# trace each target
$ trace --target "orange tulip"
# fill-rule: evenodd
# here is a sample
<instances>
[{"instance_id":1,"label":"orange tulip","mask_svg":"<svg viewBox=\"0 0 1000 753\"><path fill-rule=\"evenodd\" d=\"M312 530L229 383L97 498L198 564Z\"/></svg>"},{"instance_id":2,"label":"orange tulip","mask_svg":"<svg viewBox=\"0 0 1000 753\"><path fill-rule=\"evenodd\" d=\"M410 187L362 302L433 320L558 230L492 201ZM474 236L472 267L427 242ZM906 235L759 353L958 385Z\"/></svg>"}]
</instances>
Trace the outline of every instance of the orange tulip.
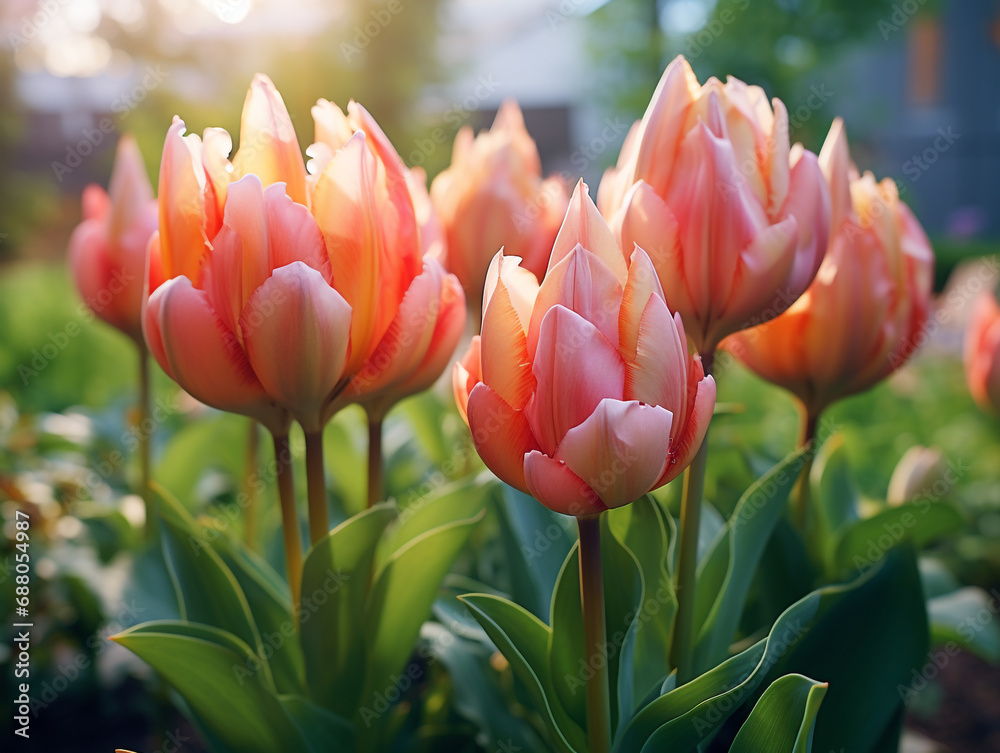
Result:
<instances>
[{"instance_id":1,"label":"orange tulip","mask_svg":"<svg viewBox=\"0 0 1000 753\"><path fill-rule=\"evenodd\" d=\"M769 104L763 90L731 78L725 84L712 77L701 87L686 60L679 56L667 67L642 120L629 133L616 166L604 174L597 200L623 248L641 247L649 254L662 285L669 308L680 313L697 352L710 355L725 336L775 317L803 293L817 272L825 251L829 225L829 195L815 156L798 145L789 147L787 110L778 99Z\"/></svg>"},{"instance_id":2,"label":"orange tulip","mask_svg":"<svg viewBox=\"0 0 1000 753\"><path fill-rule=\"evenodd\" d=\"M123 135L118 144L108 193L96 185L87 186L83 195L83 220L73 233L69 243L69 260L73 276L81 297L96 315L138 342L142 341L141 314L147 245L157 226L157 205L136 141L129 135Z\"/></svg>"},{"instance_id":3,"label":"orange tulip","mask_svg":"<svg viewBox=\"0 0 1000 753\"><path fill-rule=\"evenodd\" d=\"M927 237L908 207L899 200L896 184L889 178L878 183L870 172L860 177L850 158L843 122L836 120L832 126L819 159L832 193L833 225L826 258L810 288L790 309L771 322L731 337L724 345L764 378L792 391L802 402L809 416L815 416L836 400L866 390L903 364L915 349L930 306L934 257Z\"/></svg>"},{"instance_id":4,"label":"orange tulip","mask_svg":"<svg viewBox=\"0 0 1000 753\"><path fill-rule=\"evenodd\" d=\"M650 259L640 247L624 255L581 182L576 188L550 256L548 270L541 285L517 258L497 253L487 274L482 331L453 373L457 402L467 418L478 453L497 476L557 511L582 517L629 503L680 474L699 448L715 406L715 382L703 373L700 358L689 354L680 317L670 315Z\"/></svg>"},{"instance_id":5,"label":"orange tulip","mask_svg":"<svg viewBox=\"0 0 1000 753\"><path fill-rule=\"evenodd\" d=\"M307 151L313 158L308 173L288 113L270 81L258 75L251 86L243 112L239 150L230 163L227 157L231 142L224 130L208 129L203 140L183 135L184 123L177 118L167 136L161 168L160 233L151 246L145 328L151 350L164 369L196 398L216 407L253 416L277 433L283 431L291 415L309 432L316 432L340 406L359 394L346 388L375 356L401 344L401 330L434 301L435 315L453 307L447 279L437 262L423 263L423 236L411 193L413 179L377 124L361 106L351 102L347 115L323 100L314 109L317 141ZM418 390L427 380L428 368L443 369L453 315L447 316L448 326L412 326L407 337L419 337L423 349L407 371L396 368L376 385L384 397L389 388Z\"/></svg>"},{"instance_id":6,"label":"orange tulip","mask_svg":"<svg viewBox=\"0 0 1000 753\"><path fill-rule=\"evenodd\" d=\"M491 259L502 246L507 255L521 257L523 267L541 279L554 240L567 205L568 196L563 182L557 178L542 179L540 158L535 144L525 128L521 111L515 101L506 101L498 112L492 128L474 137L471 127L460 128L454 143L451 166L436 177L431 186L431 198L443 224L446 240L445 266L461 280L470 307L477 312L481 308L483 284Z\"/></svg>"},{"instance_id":7,"label":"orange tulip","mask_svg":"<svg viewBox=\"0 0 1000 753\"><path fill-rule=\"evenodd\" d=\"M985 409L1000 413L1000 306L995 295L989 291L984 291L977 299L966 331L964 353L966 377L970 391L977 403Z\"/></svg>"}]
</instances>

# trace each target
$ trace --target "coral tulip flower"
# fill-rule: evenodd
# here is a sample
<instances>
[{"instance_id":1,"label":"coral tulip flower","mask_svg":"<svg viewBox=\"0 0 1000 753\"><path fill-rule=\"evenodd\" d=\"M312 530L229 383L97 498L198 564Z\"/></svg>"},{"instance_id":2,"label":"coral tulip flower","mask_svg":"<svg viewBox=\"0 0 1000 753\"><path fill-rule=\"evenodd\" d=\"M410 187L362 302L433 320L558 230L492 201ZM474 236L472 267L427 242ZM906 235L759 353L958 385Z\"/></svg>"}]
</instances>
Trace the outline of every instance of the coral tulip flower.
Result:
<instances>
[{"instance_id":1,"label":"coral tulip flower","mask_svg":"<svg viewBox=\"0 0 1000 753\"><path fill-rule=\"evenodd\" d=\"M985 409L1000 413L1000 306L995 295L989 291L985 291L977 298L966 332L964 352L965 370L970 392L979 405Z\"/></svg>"},{"instance_id":2,"label":"coral tulip flower","mask_svg":"<svg viewBox=\"0 0 1000 753\"><path fill-rule=\"evenodd\" d=\"M822 262L829 233L829 195L815 155L798 145L789 146L787 111L778 98L769 103L762 89L731 78L724 84L713 77L700 86L685 58L679 56L668 66L641 121L629 133L616 166L607 171L599 188L598 203L624 249L640 246L647 252L658 274L670 309L680 313L697 352L710 355L724 336L770 319L785 309L805 291Z\"/></svg>"},{"instance_id":3,"label":"coral tulip flower","mask_svg":"<svg viewBox=\"0 0 1000 753\"><path fill-rule=\"evenodd\" d=\"M547 272L541 285L516 257L496 254L486 278L482 333L453 373L457 402L467 418L478 453L495 474L557 512L583 517L630 503L678 475L692 459L703 439L714 408L715 382L703 373L700 358L689 354L681 318L670 314L650 259L640 247L624 255L581 181L576 188L550 256Z\"/></svg>"},{"instance_id":4,"label":"coral tulip flower","mask_svg":"<svg viewBox=\"0 0 1000 753\"><path fill-rule=\"evenodd\" d=\"M72 235L69 244L69 259L73 277L80 294L90 309L100 318L140 343L142 339L142 307L147 245L157 226L157 203L137 145L133 137L126 134L119 140L108 193L96 185L87 186L83 195L83 220Z\"/></svg>"},{"instance_id":5,"label":"coral tulip flower","mask_svg":"<svg viewBox=\"0 0 1000 753\"><path fill-rule=\"evenodd\" d=\"M460 279L471 309L479 311L484 281L492 258L502 246L507 255L522 258L521 266L540 279L545 270L551 248L566 208L568 197L565 185L560 178L542 179L540 158L535 144L527 132L521 111L516 102L509 100L501 106L491 129L474 137L470 126L460 129L454 143L451 165L435 178L431 186L431 198L443 225L446 238L445 266Z\"/></svg>"},{"instance_id":6,"label":"coral tulip flower","mask_svg":"<svg viewBox=\"0 0 1000 753\"><path fill-rule=\"evenodd\" d=\"M900 201L895 183L889 178L877 183L871 172L860 176L851 161L844 125L838 119L832 126L819 159L831 191L833 207L831 236L824 262L806 293L779 317L759 327L735 335L723 345L764 378L793 392L814 418L835 400L866 390L904 363L916 349L929 311L932 290L934 257L928 238L907 206Z\"/></svg>"}]
</instances>

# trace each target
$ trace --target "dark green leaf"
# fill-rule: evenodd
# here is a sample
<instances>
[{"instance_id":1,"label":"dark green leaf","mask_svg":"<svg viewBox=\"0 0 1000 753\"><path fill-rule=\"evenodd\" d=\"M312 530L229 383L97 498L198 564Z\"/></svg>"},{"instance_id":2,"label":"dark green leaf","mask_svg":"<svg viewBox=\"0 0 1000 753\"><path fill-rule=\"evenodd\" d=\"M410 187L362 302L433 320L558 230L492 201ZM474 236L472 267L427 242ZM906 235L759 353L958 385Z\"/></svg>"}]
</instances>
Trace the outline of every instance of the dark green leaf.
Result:
<instances>
[{"instance_id":1,"label":"dark green leaf","mask_svg":"<svg viewBox=\"0 0 1000 753\"><path fill-rule=\"evenodd\" d=\"M817 682L801 675L787 675L779 678L767 688L740 729L730 749L730 753L810 753L812 746L812 736L816 717L827 688L826 684Z\"/></svg>"}]
</instances>

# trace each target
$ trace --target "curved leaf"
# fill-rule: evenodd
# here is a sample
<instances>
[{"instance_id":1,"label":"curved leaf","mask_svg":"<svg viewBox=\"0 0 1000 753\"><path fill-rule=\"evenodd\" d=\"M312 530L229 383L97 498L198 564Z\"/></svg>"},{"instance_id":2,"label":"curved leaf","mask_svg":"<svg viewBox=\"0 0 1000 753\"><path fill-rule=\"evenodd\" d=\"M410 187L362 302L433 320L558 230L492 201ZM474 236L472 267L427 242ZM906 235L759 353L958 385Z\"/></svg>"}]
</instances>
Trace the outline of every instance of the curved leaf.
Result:
<instances>
[{"instance_id":1,"label":"curved leaf","mask_svg":"<svg viewBox=\"0 0 1000 753\"><path fill-rule=\"evenodd\" d=\"M828 686L801 675L782 676L767 688L738 732L730 748L730 753L758 753L763 750L772 753L809 753L812 748L812 737L817 713Z\"/></svg>"}]
</instances>

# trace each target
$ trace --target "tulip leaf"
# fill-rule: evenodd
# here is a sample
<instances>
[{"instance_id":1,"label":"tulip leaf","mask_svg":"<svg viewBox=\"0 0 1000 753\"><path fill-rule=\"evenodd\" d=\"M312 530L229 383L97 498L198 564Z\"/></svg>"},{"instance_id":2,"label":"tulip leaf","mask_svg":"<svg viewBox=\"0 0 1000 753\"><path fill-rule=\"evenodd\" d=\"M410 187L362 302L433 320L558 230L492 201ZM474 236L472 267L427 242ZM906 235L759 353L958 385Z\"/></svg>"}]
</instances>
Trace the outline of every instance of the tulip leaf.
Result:
<instances>
[{"instance_id":1,"label":"tulip leaf","mask_svg":"<svg viewBox=\"0 0 1000 753\"><path fill-rule=\"evenodd\" d=\"M849 584L825 587L816 592L821 599L818 613L807 627L802 638L775 662L769 677L798 673L829 684L822 711L817 720L813 747L820 751L850 751L854 753L882 753L885 740L892 740L898 726L907 690L926 662L929 649L928 623L916 558L911 545L905 544L889 553L875 566Z\"/></svg>"},{"instance_id":2,"label":"tulip leaf","mask_svg":"<svg viewBox=\"0 0 1000 753\"><path fill-rule=\"evenodd\" d=\"M255 655L261 658L261 673L266 682L273 684L269 665L264 656L262 641L245 595L237 579L204 537L204 531L169 494L159 489L157 496L162 525L160 533L167 568L175 587L182 619L223 629L238 637L253 648Z\"/></svg>"},{"instance_id":3,"label":"tulip leaf","mask_svg":"<svg viewBox=\"0 0 1000 753\"><path fill-rule=\"evenodd\" d=\"M847 452L842 434L833 434L817 450L809 476L810 490L810 504L815 513L816 537L827 567L832 564L833 547L837 536L844 528L858 519L859 493L850 474Z\"/></svg>"},{"instance_id":4,"label":"tulip leaf","mask_svg":"<svg viewBox=\"0 0 1000 753\"><path fill-rule=\"evenodd\" d=\"M364 434L362 412L356 408L349 410L343 410L327 424L323 434L323 446L324 466L327 470L326 477L330 486L333 499L337 501L343 514L351 516L365 509L367 498L367 482L366 475L357 469L364 467L366 461L364 440L360 439Z\"/></svg>"},{"instance_id":5,"label":"tulip leaf","mask_svg":"<svg viewBox=\"0 0 1000 753\"><path fill-rule=\"evenodd\" d=\"M817 714L827 689L827 684L817 682L805 676L792 674L780 677L766 689L741 727L729 749L730 753L757 753L762 750L771 753L810 753L812 746L813 730Z\"/></svg>"},{"instance_id":6,"label":"tulip leaf","mask_svg":"<svg viewBox=\"0 0 1000 753\"><path fill-rule=\"evenodd\" d=\"M383 697L397 685L394 674L401 671L411 653L422 623L430 614L442 580L485 512L481 508L475 516L457 520L432 528L409 540L389 556L375 576L364 614L367 662L359 712L370 721L377 699Z\"/></svg>"},{"instance_id":7,"label":"tulip leaf","mask_svg":"<svg viewBox=\"0 0 1000 753\"><path fill-rule=\"evenodd\" d=\"M542 714L548 728L561 753L583 753L588 745L584 728L569 716L556 696L548 655L551 629L522 607L499 597L486 594L469 594L462 598L494 644L507 660L526 687L537 708Z\"/></svg>"},{"instance_id":8,"label":"tulip leaf","mask_svg":"<svg viewBox=\"0 0 1000 753\"><path fill-rule=\"evenodd\" d=\"M300 629L302 652L308 659L305 671L310 697L323 706L350 719L358 705L361 688L357 679L364 676L365 663L363 618L376 544L396 514L394 505L380 504L364 511L337 526L308 552L303 565Z\"/></svg>"},{"instance_id":9,"label":"tulip leaf","mask_svg":"<svg viewBox=\"0 0 1000 753\"><path fill-rule=\"evenodd\" d=\"M706 740L761 684L770 667L801 634L803 627L815 614L820 601L819 594L813 593L793 605L778 618L768 637L683 685L669 690L638 711L617 740L613 749L616 753L665 750L690 751Z\"/></svg>"},{"instance_id":10,"label":"tulip leaf","mask_svg":"<svg viewBox=\"0 0 1000 753\"><path fill-rule=\"evenodd\" d=\"M933 640L936 645L945 645L952 642L991 663L1000 663L1000 627L996 620L997 612L988 593L977 587L966 587L949 594L935 597L926 602Z\"/></svg>"},{"instance_id":11,"label":"tulip leaf","mask_svg":"<svg viewBox=\"0 0 1000 753\"><path fill-rule=\"evenodd\" d=\"M575 534L566 523L573 520L553 512L529 496L507 485L502 485L502 494L497 508L502 541L510 574L510 590L514 601L525 606L540 619L547 622L553 591L560 571L575 540Z\"/></svg>"},{"instance_id":12,"label":"tulip leaf","mask_svg":"<svg viewBox=\"0 0 1000 753\"><path fill-rule=\"evenodd\" d=\"M277 750L292 750L304 743L261 674L252 670L253 663L260 661L250 647L235 635L211 626L179 621L162 621L142 624L114 636L113 640L127 648L149 664L182 696L204 726L229 749L246 753L272 753Z\"/></svg>"},{"instance_id":13,"label":"tulip leaf","mask_svg":"<svg viewBox=\"0 0 1000 753\"><path fill-rule=\"evenodd\" d=\"M288 587L271 566L241 543L227 536L219 536L213 542L213 548L235 577L245 595L262 640L269 654L269 661L278 693L302 693L305 686L305 667L302 652L297 638Z\"/></svg>"},{"instance_id":14,"label":"tulip leaf","mask_svg":"<svg viewBox=\"0 0 1000 753\"><path fill-rule=\"evenodd\" d=\"M234 479L240 478L244 469L245 458L243 450L245 446L250 419L227 413L222 413L184 426L172 436L154 473L154 478L161 479L176 499L191 500L195 495L198 483L210 467L225 469Z\"/></svg>"},{"instance_id":15,"label":"tulip leaf","mask_svg":"<svg viewBox=\"0 0 1000 753\"><path fill-rule=\"evenodd\" d=\"M952 505L942 502L925 500L920 502L888 508L845 529L835 545L833 561L837 572L844 573L867 569L883 557L891 549L904 541L910 541L919 549L934 540L960 530L963 524L962 517Z\"/></svg>"},{"instance_id":16,"label":"tulip leaf","mask_svg":"<svg viewBox=\"0 0 1000 753\"><path fill-rule=\"evenodd\" d=\"M695 666L705 668L724 658L737 629L754 574L772 532L785 509L789 492L797 479L804 461L805 450L801 449L791 454L752 485L740 499L732 515L717 537L711 549L699 566L695 612L695 625L700 627L695 648Z\"/></svg>"},{"instance_id":17,"label":"tulip leaf","mask_svg":"<svg viewBox=\"0 0 1000 753\"><path fill-rule=\"evenodd\" d=\"M354 750L355 729L350 721L315 704L299 695L283 695L278 698L279 702L305 742L309 753L326 753L337 750Z\"/></svg>"}]
</instances>

